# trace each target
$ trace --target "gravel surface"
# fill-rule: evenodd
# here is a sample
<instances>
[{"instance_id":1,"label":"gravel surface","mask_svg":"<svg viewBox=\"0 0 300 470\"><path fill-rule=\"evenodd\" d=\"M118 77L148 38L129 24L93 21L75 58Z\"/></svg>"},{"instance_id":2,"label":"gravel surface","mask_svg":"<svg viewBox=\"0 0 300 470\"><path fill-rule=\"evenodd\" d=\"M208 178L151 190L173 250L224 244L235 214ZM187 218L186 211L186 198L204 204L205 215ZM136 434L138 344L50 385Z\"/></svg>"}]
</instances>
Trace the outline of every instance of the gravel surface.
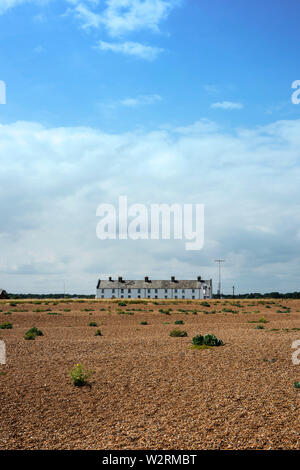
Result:
<instances>
[{"instance_id":1,"label":"gravel surface","mask_svg":"<svg viewBox=\"0 0 300 470\"><path fill-rule=\"evenodd\" d=\"M7 365L0 365L0 449L300 449L300 422L299 418L300 390L293 388L294 381L300 381L300 366L292 363L292 342L300 338L300 320L300 300L275 300L209 301L209 307L197 301L129 303L120 307L117 302L99 301L40 302L16 301L14 306L8 301L0 301L0 323L11 322L13 329L0 329L0 339L5 341L7 350ZM224 346L203 350L191 350L192 337L201 333L213 333L224 341ZM78 363L93 371L88 386L74 387L68 371ZM39 327L45 335L30 341L24 339L25 332L33 326ZM188 337L176 338L168 336L173 328L187 331ZM263 329L256 329L258 320L263 317L268 320ZM94 336L97 328L101 329L103 336ZM184 320L184 325L174 325L175 320ZM172 308L169 315L158 311ZM88 326L94 320L98 327ZM118 308L127 314L117 313Z\"/></svg>"}]
</instances>

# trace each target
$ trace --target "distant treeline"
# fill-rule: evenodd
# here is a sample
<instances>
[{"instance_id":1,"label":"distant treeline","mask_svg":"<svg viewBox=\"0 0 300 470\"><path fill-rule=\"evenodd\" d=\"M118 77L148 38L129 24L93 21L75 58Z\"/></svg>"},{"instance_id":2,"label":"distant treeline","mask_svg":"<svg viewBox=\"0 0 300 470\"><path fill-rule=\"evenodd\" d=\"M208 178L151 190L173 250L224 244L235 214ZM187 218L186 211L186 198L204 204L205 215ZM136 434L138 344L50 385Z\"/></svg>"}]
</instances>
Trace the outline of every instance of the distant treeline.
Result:
<instances>
[{"instance_id":1,"label":"distant treeline","mask_svg":"<svg viewBox=\"0 0 300 470\"><path fill-rule=\"evenodd\" d=\"M255 299L272 298L285 299L289 298L300 299L300 292L287 293L271 292L272 293L267 293L263 294L259 293L253 293L234 295L236 296L230 295L226 295L222 294L222 298L229 299L235 298L240 299ZM214 294L212 298L218 298L218 294Z\"/></svg>"},{"instance_id":2,"label":"distant treeline","mask_svg":"<svg viewBox=\"0 0 300 470\"><path fill-rule=\"evenodd\" d=\"M68 294L18 294L8 293L8 296L12 299L64 299L62 298L69 299L83 298L90 299L94 299L96 295L82 295L72 294L74 295Z\"/></svg>"}]
</instances>

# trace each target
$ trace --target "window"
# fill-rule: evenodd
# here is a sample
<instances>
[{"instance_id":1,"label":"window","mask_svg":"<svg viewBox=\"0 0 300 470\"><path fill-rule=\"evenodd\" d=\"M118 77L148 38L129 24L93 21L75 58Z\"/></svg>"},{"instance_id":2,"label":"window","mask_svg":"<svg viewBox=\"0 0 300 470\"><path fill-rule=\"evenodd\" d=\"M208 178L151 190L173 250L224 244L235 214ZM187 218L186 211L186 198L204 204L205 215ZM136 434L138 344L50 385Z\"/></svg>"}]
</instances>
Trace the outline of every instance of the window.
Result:
<instances>
[{"instance_id":1,"label":"window","mask_svg":"<svg viewBox=\"0 0 300 470\"><path fill-rule=\"evenodd\" d=\"M165 299L169 298L167 297L169 296L165 295Z\"/></svg>"},{"instance_id":2,"label":"window","mask_svg":"<svg viewBox=\"0 0 300 470\"><path fill-rule=\"evenodd\" d=\"M177 289L175 289L174 292L177 293Z\"/></svg>"},{"instance_id":3,"label":"window","mask_svg":"<svg viewBox=\"0 0 300 470\"><path fill-rule=\"evenodd\" d=\"M124 298L124 295L121 295L121 298Z\"/></svg>"},{"instance_id":4,"label":"window","mask_svg":"<svg viewBox=\"0 0 300 470\"><path fill-rule=\"evenodd\" d=\"M131 296L132 295L128 294L128 298L131 298Z\"/></svg>"},{"instance_id":5,"label":"window","mask_svg":"<svg viewBox=\"0 0 300 470\"><path fill-rule=\"evenodd\" d=\"M124 293L124 289L121 289L121 293Z\"/></svg>"},{"instance_id":6,"label":"window","mask_svg":"<svg viewBox=\"0 0 300 470\"><path fill-rule=\"evenodd\" d=\"M177 299L177 295L175 295L174 298Z\"/></svg>"},{"instance_id":7,"label":"window","mask_svg":"<svg viewBox=\"0 0 300 470\"><path fill-rule=\"evenodd\" d=\"M101 295L102 300L104 297L104 295Z\"/></svg>"},{"instance_id":8,"label":"window","mask_svg":"<svg viewBox=\"0 0 300 470\"><path fill-rule=\"evenodd\" d=\"M195 299L195 295L192 295L192 299Z\"/></svg>"},{"instance_id":9,"label":"window","mask_svg":"<svg viewBox=\"0 0 300 470\"><path fill-rule=\"evenodd\" d=\"M182 295L182 299L185 299L185 295Z\"/></svg>"},{"instance_id":10,"label":"window","mask_svg":"<svg viewBox=\"0 0 300 470\"><path fill-rule=\"evenodd\" d=\"M159 296L155 295L155 299L159 298L157 297Z\"/></svg>"},{"instance_id":11,"label":"window","mask_svg":"<svg viewBox=\"0 0 300 470\"><path fill-rule=\"evenodd\" d=\"M192 293L196 292L195 291L195 289L192 289Z\"/></svg>"},{"instance_id":12,"label":"window","mask_svg":"<svg viewBox=\"0 0 300 470\"><path fill-rule=\"evenodd\" d=\"M112 289L112 293L114 294L115 293L115 289Z\"/></svg>"},{"instance_id":13,"label":"window","mask_svg":"<svg viewBox=\"0 0 300 470\"><path fill-rule=\"evenodd\" d=\"M150 299L150 295L148 295L149 300Z\"/></svg>"},{"instance_id":14,"label":"window","mask_svg":"<svg viewBox=\"0 0 300 470\"><path fill-rule=\"evenodd\" d=\"M131 289L128 289L128 293L131 293Z\"/></svg>"},{"instance_id":15,"label":"window","mask_svg":"<svg viewBox=\"0 0 300 470\"><path fill-rule=\"evenodd\" d=\"M158 289L155 289L155 293L158 293Z\"/></svg>"},{"instance_id":16,"label":"window","mask_svg":"<svg viewBox=\"0 0 300 470\"><path fill-rule=\"evenodd\" d=\"M139 294L138 296L139 300L141 297Z\"/></svg>"},{"instance_id":17,"label":"window","mask_svg":"<svg viewBox=\"0 0 300 470\"><path fill-rule=\"evenodd\" d=\"M104 289L102 289L102 293L104 293Z\"/></svg>"},{"instance_id":18,"label":"window","mask_svg":"<svg viewBox=\"0 0 300 470\"><path fill-rule=\"evenodd\" d=\"M166 295L168 291L167 290L166 288L165 291Z\"/></svg>"},{"instance_id":19,"label":"window","mask_svg":"<svg viewBox=\"0 0 300 470\"><path fill-rule=\"evenodd\" d=\"M184 288L183 290L182 288L182 294L186 293L185 292Z\"/></svg>"},{"instance_id":20,"label":"window","mask_svg":"<svg viewBox=\"0 0 300 470\"><path fill-rule=\"evenodd\" d=\"M138 289L138 293L140 294L141 293L141 289Z\"/></svg>"},{"instance_id":21,"label":"window","mask_svg":"<svg viewBox=\"0 0 300 470\"><path fill-rule=\"evenodd\" d=\"M149 292L147 293L150 293L150 289L146 290Z\"/></svg>"}]
</instances>

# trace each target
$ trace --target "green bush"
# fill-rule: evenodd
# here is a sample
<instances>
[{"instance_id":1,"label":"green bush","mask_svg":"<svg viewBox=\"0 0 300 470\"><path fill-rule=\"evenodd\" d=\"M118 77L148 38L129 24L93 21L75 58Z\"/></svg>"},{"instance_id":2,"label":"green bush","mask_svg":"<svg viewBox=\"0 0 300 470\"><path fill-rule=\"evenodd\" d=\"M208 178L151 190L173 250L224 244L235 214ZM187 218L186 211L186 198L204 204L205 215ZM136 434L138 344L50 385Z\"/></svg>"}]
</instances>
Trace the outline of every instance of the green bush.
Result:
<instances>
[{"instance_id":1,"label":"green bush","mask_svg":"<svg viewBox=\"0 0 300 470\"><path fill-rule=\"evenodd\" d=\"M140 324L143 325L148 325L147 321L141 321Z\"/></svg>"},{"instance_id":2,"label":"green bush","mask_svg":"<svg viewBox=\"0 0 300 470\"><path fill-rule=\"evenodd\" d=\"M300 382L299 381L295 381L297 382L294 382L294 388L299 389L300 389Z\"/></svg>"},{"instance_id":3,"label":"green bush","mask_svg":"<svg viewBox=\"0 0 300 470\"><path fill-rule=\"evenodd\" d=\"M33 327L27 331L24 336L24 339L29 340L36 340L34 339L38 336L43 336L43 332L37 328L35 327Z\"/></svg>"},{"instance_id":4,"label":"green bush","mask_svg":"<svg viewBox=\"0 0 300 470\"><path fill-rule=\"evenodd\" d=\"M95 333L95 336L102 336L102 333L100 329L97 329Z\"/></svg>"},{"instance_id":5,"label":"green bush","mask_svg":"<svg viewBox=\"0 0 300 470\"><path fill-rule=\"evenodd\" d=\"M82 387L81 386L87 385L87 380L90 375L91 375L92 371L88 370L85 370L85 369L81 364L77 364L76 366L71 369L70 374L74 386Z\"/></svg>"},{"instance_id":6,"label":"green bush","mask_svg":"<svg viewBox=\"0 0 300 470\"><path fill-rule=\"evenodd\" d=\"M218 339L214 334L207 334L203 336L203 335L200 334L193 337L192 342L194 345L199 346L203 345L210 346L221 346L224 344L222 340Z\"/></svg>"},{"instance_id":7,"label":"green bush","mask_svg":"<svg viewBox=\"0 0 300 470\"><path fill-rule=\"evenodd\" d=\"M170 336L173 337L185 337L187 336L187 332L185 331L174 329L170 332Z\"/></svg>"},{"instance_id":8,"label":"green bush","mask_svg":"<svg viewBox=\"0 0 300 470\"><path fill-rule=\"evenodd\" d=\"M5 323L0 324L0 329L12 329L12 324L8 322L3 322Z\"/></svg>"},{"instance_id":9,"label":"green bush","mask_svg":"<svg viewBox=\"0 0 300 470\"><path fill-rule=\"evenodd\" d=\"M89 326L92 327L97 327L97 323L92 321L92 322L89 323Z\"/></svg>"},{"instance_id":10,"label":"green bush","mask_svg":"<svg viewBox=\"0 0 300 470\"><path fill-rule=\"evenodd\" d=\"M173 323L176 325L181 324L181 325L185 323L184 322L183 320L177 320Z\"/></svg>"},{"instance_id":11,"label":"green bush","mask_svg":"<svg viewBox=\"0 0 300 470\"><path fill-rule=\"evenodd\" d=\"M119 301L118 304L120 306L127 306L127 303L124 301Z\"/></svg>"},{"instance_id":12,"label":"green bush","mask_svg":"<svg viewBox=\"0 0 300 470\"><path fill-rule=\"evenodd\" d=\"M256 329L261 329L259 330L264 329L264 326L260 325L259 325L254 328Z\"/></svg>"},{"instance_id":13,"label":"green bush","mask_svg":"<svg viewBox=\"0 0 300 470\"><path fill-rule=\"evenodd\" d=\"M168 309L160 309L159 312L163 314L170 315L170 312L173 310L170 308Z\"/></svg>"}]
</instances>

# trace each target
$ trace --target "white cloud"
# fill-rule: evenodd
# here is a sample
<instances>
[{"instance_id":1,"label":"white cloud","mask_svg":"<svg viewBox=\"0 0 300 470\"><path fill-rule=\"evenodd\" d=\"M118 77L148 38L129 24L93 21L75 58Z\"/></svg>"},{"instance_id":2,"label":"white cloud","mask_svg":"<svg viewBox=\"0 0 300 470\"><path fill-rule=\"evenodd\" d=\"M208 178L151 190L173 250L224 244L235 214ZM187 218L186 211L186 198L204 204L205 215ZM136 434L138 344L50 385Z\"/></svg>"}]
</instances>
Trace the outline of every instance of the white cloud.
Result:
<instances>
[{"instance_id":1,"label":"white cloud","mask_svg":"<svg viewBox=\"0 0 300 470\"><path fill-rule=\"evenodd\" d=\"M91 128L46 128L38 124L23 122L0 126L0 156L1 162L0 185L1 214L0 227L1 256L0 261L1 283L10 291L61 291L65 279L68 292L94 292L97 276L118 275L129 277L141 277L147 273L156 278L163 278L173 273L184 278L194 277L198 274L216 279L216 269L213 260L219 257L226 259L224 270L224 287L229 293L234 281L240 291L299 290L299 241L300 211L299 178L300 120L276 122L270 125L226 133L216 124L203 120L188 126L143 133L139 131L111 135ZM116 203L120 194L128 195L129 203L205 203L206 209L204 249L198 253L185 252L183 241L101 241L96 238L96 208L101 202Z\"/></svg>"},{"instance_id":2,"label":"white cloud","mask_svg":"<svg viewBox=\"0 0 300 470\"><path fill-rule=\"evenodd\" d=\"M217 108L226 110L230 110L243 109L243 104L238 102L224 101L220 102L212 103L211 108Z\"/></svg>"},{"instance_id":3,"label":"white cloud","mask_svg":"<svg viewBox=\"0 0 300 470\"><path fill-rule=\"evenodd\" d=\"M151 94L153 95L139 95L135 98L131 97L126 98L120 101L121 106L132 107L136 107L146 105L151 105L161 101L162 97L160 95L156 94Z\"/></svg>"},{"instance_id":4,"label":"white cloud","mask_svg":"<svg viewBox=\"0 0 300 470\"><path fill-rule=\"evenodd\" d=\"M102 15L103 22L110 35L117 36L130 32L144 29L148 29L156 32L159 31L159 23L166 18L174 6L178 5L178 1L152 0L107 0L107 6Z\"/></svg>"},{"instance_id":5,"label":"white cloud","mask_svg":"<svg viewBox=\"0 0 300 470\"><path fill-rule=\"evenodd\" d=\"M157 58L157 56L164 50L161 48L155 47L141 44L141 43L131 41L127 41L122 43L114 43L103 41L99 41L97 49L104 51L109 51L122 54L136 57L141 58L145 60L151 61Z\"/></svg>"}]
</instances>

